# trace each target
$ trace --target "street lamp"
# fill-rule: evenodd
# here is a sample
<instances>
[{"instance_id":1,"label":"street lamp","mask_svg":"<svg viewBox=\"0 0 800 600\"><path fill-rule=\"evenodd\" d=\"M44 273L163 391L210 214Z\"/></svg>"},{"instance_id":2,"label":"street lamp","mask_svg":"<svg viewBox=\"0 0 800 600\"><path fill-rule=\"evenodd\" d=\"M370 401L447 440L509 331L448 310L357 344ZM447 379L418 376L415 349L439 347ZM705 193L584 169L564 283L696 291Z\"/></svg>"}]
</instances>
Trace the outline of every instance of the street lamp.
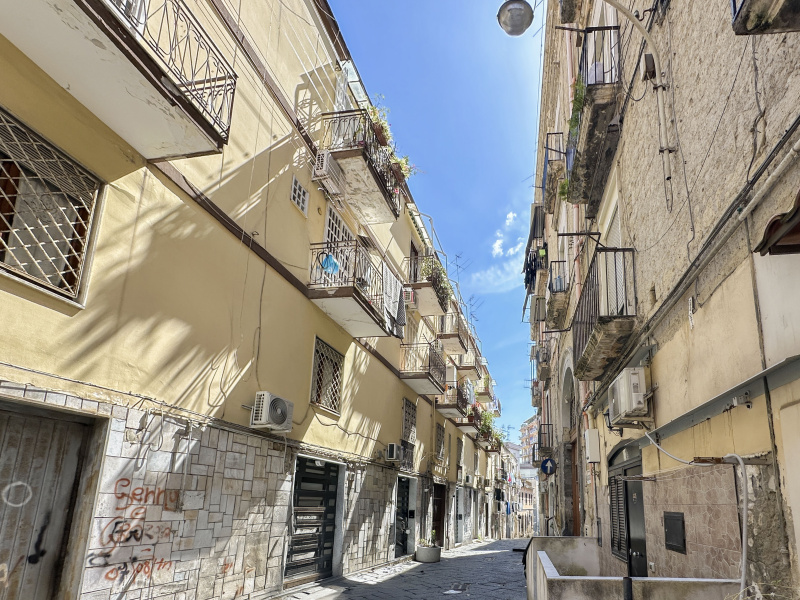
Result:
<instances>
[{"instance_id":1,"label":"street lamp","mask_svg":"<svg viewBox=\"0 0 800 600\"><path fill-rule=\"evenodd\" d=\"M497 15L498 21L503 30L509 35L516 36L522 35L530 26L533 20L533 10L526 0L507 0L500 8Z\"/></svg>"}]
</instances>

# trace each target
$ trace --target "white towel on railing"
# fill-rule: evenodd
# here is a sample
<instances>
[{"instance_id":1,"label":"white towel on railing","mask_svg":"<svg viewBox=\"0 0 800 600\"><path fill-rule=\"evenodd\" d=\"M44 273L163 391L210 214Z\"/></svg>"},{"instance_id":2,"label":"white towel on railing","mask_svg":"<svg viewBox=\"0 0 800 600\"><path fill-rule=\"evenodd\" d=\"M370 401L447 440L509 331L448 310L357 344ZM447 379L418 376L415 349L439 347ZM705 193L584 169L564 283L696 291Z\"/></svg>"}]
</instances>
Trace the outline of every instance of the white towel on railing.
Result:
<instances>
[{"instance_id":1,"label":"white towel on railing","mask_svg":"<svg viewBox=\"0 0 800 600\"><path fill-rule=\"evenodd\" d=\"M394 335L398 337L402 337L402 325L398 328L398 314L399 310L398 297L402 300L402 283L393 273L385 262L383 265L383 288L384 314L388 330ZM398 329L400 329L401 333L398 336Z\"/></svg>"}]
</instances>

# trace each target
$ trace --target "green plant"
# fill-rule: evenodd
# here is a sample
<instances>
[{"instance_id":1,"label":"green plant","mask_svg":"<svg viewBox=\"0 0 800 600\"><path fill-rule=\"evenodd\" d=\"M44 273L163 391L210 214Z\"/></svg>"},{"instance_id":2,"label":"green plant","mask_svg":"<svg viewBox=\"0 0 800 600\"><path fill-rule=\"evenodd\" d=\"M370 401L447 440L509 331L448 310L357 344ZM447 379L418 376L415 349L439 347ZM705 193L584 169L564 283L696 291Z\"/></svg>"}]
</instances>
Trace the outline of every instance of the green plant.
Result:
<instances>
[{"instance_id":1,"label":"green plant","mask_svg":"<svg viewBox=\"0 0 800 600\"><path fill-rule=\"evenodd\" d=\"M567 200L569 192L569 179L565 179L560 182L558 189L558 194L559 198L565 201Z\"/></svg>"},{"instance_id":2,"label":"green plant","mask_svg":"<svg viewBox=\"0 0 800 600\"><path fill-rule=\"evenodd\" d=\"M491 439L494 428L493 426L494 416L490 411L482 411L481 416L479 427L479 434L484 438Z\"/></svg>"},{"instance_id":3,"label":"green plant","mask_svg":"<svg viewBox=\"0 0 800 600\"><path fill-rule=\"evenodd\" d=\"M372 122L380 126L383 130L386 141L389 144L392 140L392 135L388 119L389 109L381 103L384 98L382 95L377 95L372 98L372 103L367 106L367 112Z\"/></svg>"},{"instance_id":4,"label":"green plant","mask_svg":"<svg viewBox=\"0 0 800 600\"><path fill-rule=\"evenodd\" d=\"M420 277L431 282L440 305L445 311L452 294L452 290L446 270L435 255L431 255L423 257L420 267Z\"/></svg>"},{"instance_id":5,"label":"green plant","mask_svg":"<svg viewBox=\"0 0 800 600\"><path fill-rule=\"evenodd\" d=\"M408 154L398 158L393 152L392 162L398 166L404 178L408 179L411 176L418 173L420 171L416 165L410 163L410 159Z\"/></svg>"},{"instance_id":6,"label":"green plant","mask_svg":"<svg viewBox=\"0 0 800 600\"><path fill-rule=\"evenodd\" d=\"M434 528L430 532L429 536L420 538L417 543L418 546L429 547L436 547L436 532Z\"/></svg>"},{"instance_id":7,"label":"green plant","mask_svg":"<svg viewBox=\"0 0 800 600\"><path fill-rule=\"evenodd\" d=\"M572 110L569 122L569 137L572 138L576 135L579 127L581 114L584 107L586 89L585 85L581 79L579 79L575 82L573 96Z\"/></svg>"}]
</instances>

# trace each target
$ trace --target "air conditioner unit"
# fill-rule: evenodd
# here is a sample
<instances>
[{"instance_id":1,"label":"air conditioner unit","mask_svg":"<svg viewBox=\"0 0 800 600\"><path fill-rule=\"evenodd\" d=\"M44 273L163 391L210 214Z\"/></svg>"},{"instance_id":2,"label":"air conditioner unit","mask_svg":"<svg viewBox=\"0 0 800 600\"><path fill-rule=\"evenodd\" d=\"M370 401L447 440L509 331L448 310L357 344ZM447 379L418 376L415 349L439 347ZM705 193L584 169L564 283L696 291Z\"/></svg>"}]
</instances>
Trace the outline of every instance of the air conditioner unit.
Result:
<instances>
[{"instance_id":1,"label":"air conditioner unit","mask_svg":"<svg viewBox=\"0 0 800 600\"><path fill-rule=\"evenodd\" d=\"M341 168L329 151L319 152L316 158L313 171L312 181L319 181L331 196L340 196L344 195L346 182L344 174Z\"/></svg>"},{"instance_id":2,"label":"air conditioner unit","mask_svg":"<svg viewBox=\"0 0 800 600\"><path fill-rule=\"evenodd\" d=\"M386 461L397 462L401 461L403 451L402 447L398 444L394 443L389 443L387 446L386 457Z\"/></svg>"},{"instance_id":3,"label":"air conditioner unit","mask_svg":"<svg viewBox=\"0 0 800 600\"><path fill-rule=\"evenodd\" d=\"M265 391L261 391L256 393L254 405L251 413L250 424L250 428L263 429L269 429L287 432L292 430L292 419L294 406L292 402Z\"/></svg>"},{"instance_id":4,"label":"air conditioner unit","mask_svg":"<svg viewBox=\"0 0 800 600\"><path fill-rule=\"evenodd\" d=\"M417 307L417 299L415 294L415 290L408 288L403 288L403 298L405 305L410 306Z\"/></svg>"},{"instance_id":5,"label":"air conditioner unit","mask_svg":"<svg viewBox=\"0 0 800 600\"><path fill-rule=\"evenodd\" d=\"M631 421L640 421L642 417L648 417L648 406L646 398L648 373L645 367L625 368L611 385L608 392L609 404L609 414L612 425L621 424L631 424Z\"/></svg>"}]
</instances>

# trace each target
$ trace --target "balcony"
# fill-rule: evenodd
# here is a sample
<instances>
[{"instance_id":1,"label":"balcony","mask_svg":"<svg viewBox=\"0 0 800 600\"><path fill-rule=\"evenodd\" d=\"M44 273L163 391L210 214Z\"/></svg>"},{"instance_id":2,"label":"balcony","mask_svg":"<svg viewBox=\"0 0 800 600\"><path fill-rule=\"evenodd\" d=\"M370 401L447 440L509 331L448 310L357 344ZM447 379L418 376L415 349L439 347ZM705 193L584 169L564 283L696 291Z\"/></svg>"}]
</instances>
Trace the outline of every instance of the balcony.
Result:
<instances>
[{"instance_id":1,"label":"balcony","mask_svg":"<svg viewBox=\"0 0 800 600\"><path fill-rule=\"evenodd\" d=\"M547 247L534 237L534 243L527 257L524 265L525 281L525 286L528 294L543 295L545 287L543 284L543 276L546 276L548 267L548 260Z\"/></svg>"},{"instance_id":2,"label":"balcony","mask_svg":"<svg viewBox=\"0 0 800 600\"><path fill-rule=\"evenodd\" d=\"M470 336L468 327L463 316L459 313L451 312L447 314L427 319L429 325L436 335L444 350L448 355L455 356L460 355L466 352L468 348L468 343Z\"/></svg>"},{"instance_id":3,"label":"balcony","mask_svg":"<svg viewBox=\"0 0 800 600\"><path fill-rule=\"evenodd\" d=\"M496 417L500 417L502 413L502 405L500 399L496 396L494 396L493 402L489 405L488 409L493 411L493 415Z\"/></svg>"},{"instance_id":4,"label":"balcony","mask_svg":"<svg viewBox=\"0 0 800 600\"><path fill-rule=\"evenodd\" d=\"M473 406L472 409L472 413L463 418L458 418L453 420L456 427L465 433L471 435L477 435L480 429L481 417L481 411Z\"/></svg>"},{"instance_id":5,"label":"balcony","mask_svg":"<svg viewBox=\"0 0 800 600\"><path fill-rule=\"evenodd\" d=\"M541 409L542 395L542 387L541 383L537 380L533 380L531 383L531 399L532 407L536 408L540 410Z\"/></svg>"},{"instance_id":6,"label":"balcony","mask_svg":"<svg viewBox=\"0 0 800 600\"><path fill-rule=\"evenodd\" d=\"M233 69L183 0L27 0L14 9L6 9L0 22L0 33L29 57L55 81L144 157L150 160L218 152L228 139L236 81Z\"/></svg>"},{"instance_id":7,"label":"balcony","mask_svg":"<svg viewBox=\"0 0 800 600\"><path fill-rule=\"evenodd\" d=\"M435 343L423 343L419 344L406 344L402 345L401 379L419 395L438 395L443 393L445 389L446 369L445 357Z\"/></svg>"},{"instance_id":8,"label":"balcony","mask_svg":"<svg viewBox=\"0 0 800 600\"><path fill-rule=\"evenodd\" d=\"M733 30L738 35L748 35L793 32L800 31L800 4L794 0L731 0L731 5L733 21Z\"/></svg>"},{"instance_id":9,"label":"balcony","mask_svg":"<svg viewBox=\"0 0 800 600\"><path fill-rule=\"evenodd\" d=\"M548 329L563 329L565 322L569 304L570 280L569 266L567 261L554 261L550 264L548 285L547 292L547 297L546 316L545 321Z\"/></svg>"},{"instance_id":10,"label":"balcony","mask_svg":"<svg viewBox=\"0 0 800 600\"><path fill-rule=\"evenodd\" d=\"M617 100L620 90L619 26L586 28L580 59L578 81L575 92L566 153L567 182L565 198L572 203L586 204L586 218L591 219L596 217L620 137L620 125L617 113Z\"/></svg>"},{"instance_id":11,"label":"balcony","mask_svg":"<svg viewBox=\"0 0 800 600\"><path fill-rule=\"evenodd\" d=\"M452 296L452 292L447 273L437 255L432 250L431 253L424 256L407 257L404 261L404 268L408 278L409 286L414 292L416 307L421 316L442 316L446 314Z\"/></svg>"},{"instance_id":12,"label":"balcony","mask_svg":"<svg viewBox=\"0 0 800 600\"><path fill-rule=\"evenodd\" d=\"M538 442L534 442L532 450L532 465L537 468L541 467L542 457L540 456Z\"/></svg>"},{"instance_id":13,"label":"balcony","mask_svg":"<svg viewBox=\"0 0 800 600\"><path fill-rule=\"evenodd\" d=\"M387 329L387 317L384 304L383 275L383 265L381 260L373 255L358 241L312 244L309 289L309 299L354 338L369 337L384 337L390 335Z\"/></svg>"},{"instance_id":14,"label":"balcony","mask_svg":"<svg viewBox=\"0 0 800 600\"><path fill-rule=\"evenodd\" d=\"M478 381L481 377L480 364L477 352L473 346L468 351L455 359L456 370L459 378L465 377L473 381Z\"/></svg>"},{"instance_id":15,"label":"balcony","mask_svg":"<svg viewBox=\"0 0 800 600\"><path fill-rule=\"evenodd\" d=\"M544 209L547 213L552 214L555 208L560 183L564 180L566 168L566 156L563 138L563 133L557 132L546 134L545 142L543 167L541 187L543 191L543 205Z\"/></svg>"},{"instance_id":16,"label":"balcony","mask_svg":"<svg viewBox=\"0 0 800 600\"><path fill-rule=\"evenodd\" d=\"M461 386L454 382L447 383L447 388L444 394L437 397L436 408L443 416L453 419L458 419L466 416L469 404L469 396L468 391L465 386Z\"/></svg>"},{"instance_id":17,"label":"balcony","mask_svg":"<svg viewBox=\"0 0 800 600\"><path fill-rule=\"evenodd\" d=\"M401 183L392 167L392 155L388 147L381 145L375 133L372 121L365 109L322 114L323 136L320 145L320 151L330 151L343 170L346 181L346 199L361 221L368 224L395 222L400 213L400 187Z\"/></svg>"},{"instance_id":18,"label":"balcony","mask_svg":"<svg viewBox=\"0 0 800 600\"><path fill-rule=\"evenodd\" d=\"M539 381L546 382L551 377L551 354L547 339L545 340L543 345L538 347L536 351L537 377Z\"/></svg>"},{"instance_id":19,"label":"balcony","mask_svg":"<svg viewBox=\"0 0 800 600\"><path fill-rule=\"evenodd\" d=\"M573 349L577 358L575 365L575 376L580 380L588 381L600 379L608 367L620 354L635 328L637 299L635 281L634 249L599 248L592 259L573 318Z\"/></svg>"},{"instance_id":20,"label":"balcony","mask_svg":"<svg viewBox=\"0 0 800 600\"><path fill-rule=\"evenodd\" d=\"M542 423L539 427L538 438L538 445L540 456L544 458L552 456L554 448L553 425L551 424Z\"/></svg>"},{"instance_id":21,"label":"balcony","mask_svg":"<svg viewBox=\"0 0 800 600\"><path fill-rule=\"evenodd\" d=\"M473 388L477 401L483 403L489 403L493 401L494 393L493 385L494 383L490 375L487 374L474 384Z\"/></svg>"}]
</instances>

